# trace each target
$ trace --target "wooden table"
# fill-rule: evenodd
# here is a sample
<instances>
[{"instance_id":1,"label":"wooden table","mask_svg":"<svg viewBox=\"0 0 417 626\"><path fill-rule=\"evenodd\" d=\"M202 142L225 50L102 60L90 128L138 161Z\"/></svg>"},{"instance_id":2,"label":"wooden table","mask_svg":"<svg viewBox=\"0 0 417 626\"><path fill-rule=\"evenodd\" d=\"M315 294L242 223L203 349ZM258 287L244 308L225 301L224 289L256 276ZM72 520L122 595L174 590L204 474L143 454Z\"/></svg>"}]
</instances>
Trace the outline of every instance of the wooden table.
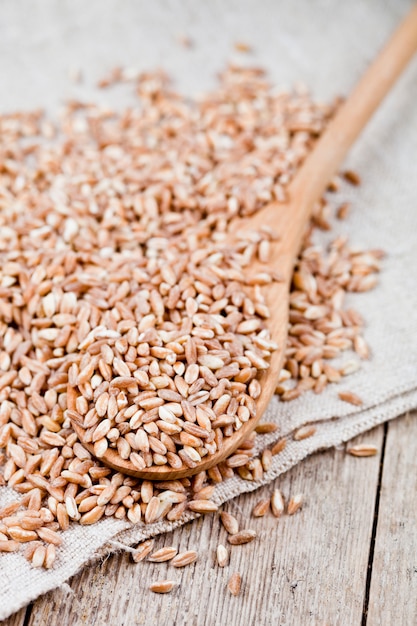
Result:
<instances>
[{"instance_id":1,"label":"wooden table","mask_svg":"<svg viewBox=\"0 0 417 626\"><path fill-rule=\"evenodd\" d=\"M381 452L374 458L353 458L340 449L314 455L274 482L286 494L304 493L304 508L292 517L285 516L278 520L271 515L257 519L251 518L251 511L256 502L271 493L272 485L228 502L225 508L259 533L259 538L251 544L233 547L229 566L222 570L215 564L214 553L219 542L226 543L226 534L215 515L206 517L157 539L157 547L175 545L181 550L196 549L201 556L196 564L177 571L165 564L132 563L127 553L116 555L84 570L69 581L69 586L55 590L4 622L1 626L68 626L85 625L232 626L414 626L417 622L417 419L414 413L377 428L355 441L376 444ZM149 582L172 577L181 583L170 595L157 595L148 591ZM241 596L233 597L225 588L230 574L237 571L241 573L243 581Z\"/></svg>"}]
</instances>

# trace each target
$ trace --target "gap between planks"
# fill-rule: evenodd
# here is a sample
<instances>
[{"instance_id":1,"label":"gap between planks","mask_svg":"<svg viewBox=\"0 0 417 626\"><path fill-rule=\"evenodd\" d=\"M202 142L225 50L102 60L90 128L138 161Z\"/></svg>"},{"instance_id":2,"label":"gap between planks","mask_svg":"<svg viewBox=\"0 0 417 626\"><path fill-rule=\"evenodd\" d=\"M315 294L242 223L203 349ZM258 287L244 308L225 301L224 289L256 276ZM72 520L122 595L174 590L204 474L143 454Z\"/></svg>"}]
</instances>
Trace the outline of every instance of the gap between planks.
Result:
<instances>
[{"instance_id":1,"label":"gap between planks","mask_svg":"<svg viewBox=\"0 0 417 626\"><path fill-rule=\"evenodd\" d=\"M388 430L380 493L380 500L367 615L366 626L385 626L390 625L415 626L417 611L417 519L416 504L417 482L417 411L388 424Z\"/></svg>"}]
</instances>

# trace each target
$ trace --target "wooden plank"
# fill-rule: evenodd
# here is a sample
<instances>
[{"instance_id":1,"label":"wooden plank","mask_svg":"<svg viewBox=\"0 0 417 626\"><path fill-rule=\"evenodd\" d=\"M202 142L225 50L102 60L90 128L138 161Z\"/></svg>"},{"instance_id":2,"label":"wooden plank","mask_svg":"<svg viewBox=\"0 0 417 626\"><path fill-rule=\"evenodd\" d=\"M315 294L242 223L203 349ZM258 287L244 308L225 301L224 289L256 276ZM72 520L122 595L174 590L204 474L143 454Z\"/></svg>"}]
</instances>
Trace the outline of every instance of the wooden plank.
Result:
<instances>
[{"instance_id":1,"label":"wooden plank","mask_svg":"<svg viewBox=\"0 0 417 626\"><path fill-rule=\"evenodd\" d=\"M97 626L112 624L126 625L155 624L162 626L193 626L221 624L250 626L256 624L295 624L299 626L315 624L361 624L368 556L378 478L379 458L354 459L342 451L333 450L313 456L275 481L285 495L303 493L305 498L304 509L292 517L286 516L278 520L271 515L258 519L250 517L254 504L271 493L272 485L242 496L228 503L225 508L238 516L243 525L257 530L259 538L251 544L232 547L230 565L222 570L215 565L214 553L219 542L227 545L226 534L216 515L201 519L157 540L157 547L176 545L180 550L197 549L200 555L199 562L180 571L167 564L131 564L128 555L117 555L85 570L70 581L70 589L58 589L35 602L29 622L30 626L93 624ZM150 581L172 578L181 584L169 595L159 596L147 591ZM225 588L230 575L237 570L243 577L242 594L237 598L231 596ZM358 439L381 446L384 428L380 428Z\"/></svg>"},{"instance_id":2,"label":"wooden plank","mask_svg":"<svg viewBox=\"0 0 417 626\"><path fill-rule=\"evenodd\" d=\"M389 424L386 444L377 527L368 610L367 626L394 624L405 626L417 624L417 514L416 504L417 482L416 460L417 456L417 412Z\"/></svg>"}]
</instances>

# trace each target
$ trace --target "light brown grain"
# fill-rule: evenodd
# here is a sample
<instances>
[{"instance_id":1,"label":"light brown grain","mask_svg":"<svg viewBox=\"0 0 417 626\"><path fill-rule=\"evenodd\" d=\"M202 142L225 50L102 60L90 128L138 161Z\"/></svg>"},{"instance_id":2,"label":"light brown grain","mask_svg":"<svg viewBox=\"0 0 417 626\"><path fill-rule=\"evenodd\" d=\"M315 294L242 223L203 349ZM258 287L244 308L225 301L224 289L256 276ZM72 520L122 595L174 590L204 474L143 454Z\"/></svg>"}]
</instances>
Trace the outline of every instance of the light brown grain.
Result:
<instances>
[{"instance_id":1,"label":"light brown grain","mask_svg":"<svg viewBox=\"0 0 417 626\"><path fill-rule=\"evenodd\" d=\"M221 567L225 567L227 564L229 560L229 554L226 547L221 544L220 543L217 547L216 554L217 562L220 568Z\"/></svg>"},{"instance_id":2,"label":"light brown grain","mask_svg":"<svg viewBox=\"0 0 417 626\"><path fill-rule=\"evenodd\" d=\"M376 446L369 444L360 444L362 445L349 446L346 450L347 453L353 456L360 457L365 457L374 456L378 453L378 449Z\"/></svg>"},{"instance_id":3,"label":"light brown grain","mask_svg":"<svg viewBox=\"0 0 417 626\"><path fill-rule=\"evenodd\" d=\"M253 509L252 514L255 517L263 517L269 511L270 507L270 498L260 500Z\"/></svg>"},{"instance_id":4,"label":"light brown grain","mask_svg":"<svg viewBox=\"0 0 417 626\"><path fill-rule=\"evenodd\" d=\"M254 540L257 535L256 531L249 529L243 530L233 535L228 535L228 542L233 545L242 545L250 542Z\"/></svg>"},{"instance_id":5,"label":"light brown grain","mask_svg":"<svg viewBox=\"0 0 417 626\"><path fill-rule=\"evenodd\" d=\"M175 547L164 547L154 552L148 557L148 561L159 563L163 562L168 561L174 558L178 551Z\"/></svg>"},{"instance_id":6,"label":"light brown grain","mask_svg":"<svg viewBox=\"0 0 417 626\"><path fill-rule=\"evenodd\" d=\"M347 402L356 406L361 406L363 403L362 399L356 394L352 392L348 391L341 391L337 394L342 401Z\"/></svg>"},{"instance_id":7,"label":"light brown grain","mask_svg":"<svg viewBox=\"0 0 417 626\"><path fill-rule=\"evenodd\" d=\"M236 535L239 531L239 524L237 519L233 515L223 510L220 514L220 518L223 525L229 535Z\"/></svg>"},{"instance_id":8,"label":"light brown grain","mask_svg":"<svg viewBox=\"0 0 417 626\"><path fill-rule=\"evenodd\" d=\"M287 508L287 512L289 516L294 514L302 507L303 503L303 495L301 494L297 494L293 496L292 496L288 502Z\"/></svg>"},{"instance_id":9,"label":"light brown grain","mask_svg":"<svg viewBox=\"0 0 417 626\"><path fill-rule=\"evenodd\" d=\"M228 583L227 587L229 591L233 596L237 596L240 594L241 588L241 576L240 574L236 572L237 573L233 573L228 582Z\"/></svg>"},{"instance_id":10,"label":"light brown grain","mask_svg":"<svg viewBox=\"0 0 417 626\"><path fill-rule=\"evenodd\" d=\"M150 591L154 592L155 593L163 594L171 592L176 583L174 582L176 581L167 580L163 580L165 581L159 581L152 583L149 587Z\"/></svg>"},{"instance_id":11,"label":"light brown grain","mask_svg":"<svg viewBox=\"0 0 417 626\"><path fill-rule=\"evenodd\" d=\"M197 551L190 550L179 554L172 559L171 564L175 567L179 568L184 567L196 561L198 557Z\"/></svg>"}]
</instances>

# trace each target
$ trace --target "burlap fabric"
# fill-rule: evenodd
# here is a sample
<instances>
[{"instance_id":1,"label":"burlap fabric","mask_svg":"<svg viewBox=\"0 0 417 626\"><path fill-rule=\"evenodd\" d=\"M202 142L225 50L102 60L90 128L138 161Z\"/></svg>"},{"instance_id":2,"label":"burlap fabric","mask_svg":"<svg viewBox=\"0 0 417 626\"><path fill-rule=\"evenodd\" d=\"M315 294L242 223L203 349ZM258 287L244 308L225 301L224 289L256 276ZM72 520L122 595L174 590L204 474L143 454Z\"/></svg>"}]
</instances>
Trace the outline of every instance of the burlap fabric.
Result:
<instances>
[{"instance_id":1,"label":"burlap fabric","mask_svg":"<svg viewBox=\"0 0 417 626\"><path fill-rule=\"evenodd\" d=\"M281 85L301 80L311 86L315 96L326 98L349 90L411 3L397 0L340 3L327 0L285 2L276 0L205 2L195 0L142 2L106 0L25 1L3 0L0 9L0 71L2 86L2 110L43 106L53 109L64 96L92 97L91 83L116 63L143 68L161 66L174 76L179 89L193 94L212 85L215 74L231 56L233 41L247 41L254 46L254 62L267 68L274 82ZM349 164L363 176L363 186L343 191L343 199L352 201L353 211L348 221L336 226L335 232L347 234L354 246L383 248L388 252L378 288L366 294L349 296L349 302L363 314L368 323L365 336L372 349L372 358L342 386L356 392L365 402L360 409L339 401L337 391L343 387L330 386L320 397L309 392L290 404L272 401L266 418L280 424L280 437L307 422L317 422L317 434L303 441L290 443L275 459L264 481L270 481L313 452L336 445L417 406L417 72L416 58L350 153ZM20 554L0 554L0 619L8 616L33 599L58 586L89 561L115 549L110 540L131 544L174 527L169 523L132 527L121 521L107 519L92 527L73 526L67 533L53 571L33 569ZM235 478L219 485L214 499L219 503L260 486ZM68 83L69 67L83 67L87 84L78 86ZM192 50L180 46L174 38L186 33L194 42ZM16 497L12 490L0 488L0 507ZM102 93L95 97L113 103L122 96L118 94ZM270 445L276 435L263 436L262 446ZM317 233L318 243L330 237Z\"/></svg>"}]
</instances>

